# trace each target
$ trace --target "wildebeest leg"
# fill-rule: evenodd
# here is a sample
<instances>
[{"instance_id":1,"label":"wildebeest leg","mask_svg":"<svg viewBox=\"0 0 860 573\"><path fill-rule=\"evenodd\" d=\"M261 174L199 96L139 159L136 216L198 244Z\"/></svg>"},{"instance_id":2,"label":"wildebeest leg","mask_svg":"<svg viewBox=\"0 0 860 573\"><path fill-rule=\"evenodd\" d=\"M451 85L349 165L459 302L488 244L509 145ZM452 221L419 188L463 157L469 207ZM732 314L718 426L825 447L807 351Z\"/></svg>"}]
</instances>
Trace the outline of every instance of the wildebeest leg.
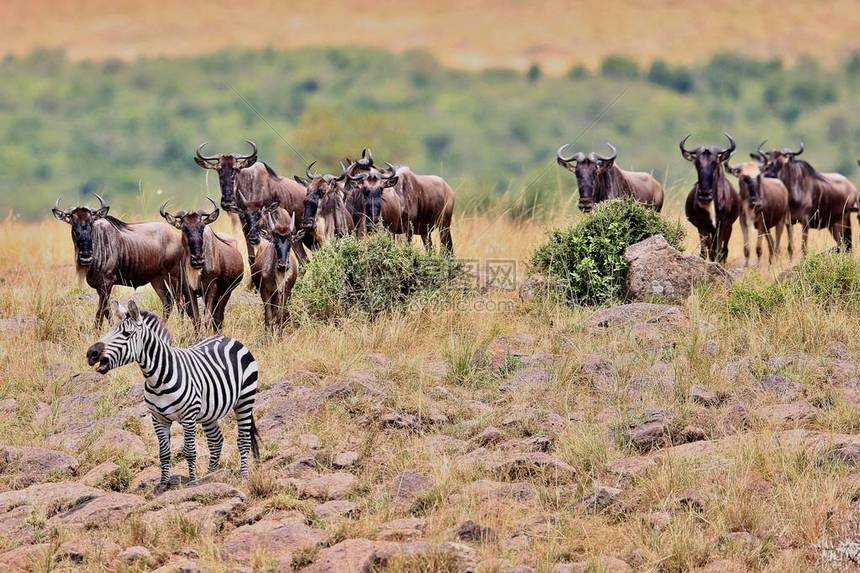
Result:
<instances>
[{"instance_id":1,"label":"wildebeest leg","mask_svg":"<svg viewBox=\"0 0 860 573\"><path fill-rule=\"evenodd\" d=\"M718 246L717 261L721 264L725 264L728 256L728 248L729 242L732 232L732 225L728 224L722 226L717 232L719 247Z\"/></svg>"},{"instance_id":2,"label":"wildebeest leg","mask_svg":"<svg viewBox=\"0 0 860 573\"><path fill-rule=\"evenodd\" d=\"M802 258L806 258L808 250L808 237L809 231L808 220L804 219L800 221L802 228L802 237L801 239L802 243L801 247L802 253Z\"/></svg>"},{"instance_id":3,"label":"wildebeest leg","mask_svg":"<svg viewBox=\"0 0 860 573\"><path fill-rule=\"evenodd\" d=\"M790 262L793 258L794 253L793 230L793 222L790 216L785 219L785 230L787 234L787 250Z\"/></svg>"},{"instance_id":4,"label":"wildebeest leg","mask_svg":"<svg viewBox=\"0 0 860 573\"><path fill-rule=\"evenodd\" d=\"M449 255L453 255L454 250L451 232L449 224L444 226L440 227L440 240L445 249Z\"/></svg>"},{"instance_id":5,"label":"wildebeest leg","mask_svg":"<svg viewBox=\"0 0 860 573\"><path fill-rule=\"evenodd\" d=\"M185 289L185 295L189 306L188 310L190 313L195 332L199 332L200 326L200 316L198 300L196 292L191 289L186 282Z\"/></svg>"},{"instance_id":6,"label":"wildebeest leg","mask_svg":"<svg viewBox=\"0 0 860 573\"><path fill-rule=\"evenodd\" d=\"M782 220L776 224L773 231L774 235L774 252L778 255L780 251L783 229L784 231L784 226Z\"/></svg>"},{"instance_id":7,"label":"wildebeest leg","mask_svg":"<svg viewBox=\"0 0 860 573\"><path fill-rule=\"evenodd\" d=\"M174 300L173 301L173 296L164 279L157 279L152 281L151 285L162 302L164 319L167 320L172 312Z\"/></svg>"},{"instance_id":8,"label":"wildebeest leg","mask_svg":"<svg viewBox=\"0 0 860 573\"><path fill-rule=\"evenodd\" d=\"M745 205L741 210L740 223L743 239L744 266L748 266L750 262L749 227L748 229L749 221L747 215L747 209ZM757 246L757 252L759 252L760 246Z\"/></svg>"},{"instance_id":9,"label":"wildebeest leg","mask_svg":"<svg viewBox=\"0 0 860 573\"><path fill-rule=\"evenodd\" d=\"M429 229L426 229L421 235L422 240L426 251L431 251L433 247L432 246L432 238L431 233Z\"/></svg>"},{"instance_id":10,"label":"wildebeest leg","mask_svg":"<svg viewBox=\"0 0 860 573\"><path fill-rule=\"evenodd\" d=\"M215 310L217 302L217 298L220 292L217 282L211 282L205 292L204 298L205 304L204 303L206 327L210 327L216 332L220 331L220 326L216 324L215 317Z\"/></svg>"},{"instance_id":11,"label":"wildebeest leg","mask_svg":"<svg viewBox=\"0 0 860 573\"><path fill-rule=\"evenodd\" d=\"M108 308L108 300L114 284L109 283L97 289L97 292L99 299L95 317L95 328L99 330L101 326Z\"/></svg>"},{"instance_id":12,"label":"wildebeest leg","mask_svg":"<svg viewBox=\"0 0 860 573\"><path fill-rule=\"evenodd\" d=\"M761 260L763 249L762 242L764 235L761 230L757 230L756 247L757 265L761 266Z\"/></svg>"},{"instance_id":13,"label":"wildebeest leg","mask_svg":"<svg viewBox=\"0 0 860 573\"><path fill-rule=\"evenodd\" d=\"M709 248L711 241L711 234L704 234L700 232L699 234L700 240L700 254L701 258L707 260L709 256Z\"/></svg>"}]
</instances>

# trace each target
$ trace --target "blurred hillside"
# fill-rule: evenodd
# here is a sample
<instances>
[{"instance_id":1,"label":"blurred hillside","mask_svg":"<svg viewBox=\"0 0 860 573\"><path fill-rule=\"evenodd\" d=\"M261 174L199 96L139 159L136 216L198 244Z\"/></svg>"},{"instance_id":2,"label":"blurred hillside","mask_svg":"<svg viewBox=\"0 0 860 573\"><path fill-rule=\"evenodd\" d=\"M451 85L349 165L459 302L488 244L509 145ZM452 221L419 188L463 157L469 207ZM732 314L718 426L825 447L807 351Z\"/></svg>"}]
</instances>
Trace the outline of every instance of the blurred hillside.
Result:
<instances>
[{"instance_id":1,"label":"blurred hillside","mask_svg":"<svg viewBox=\"0 0 860 573\"><path fill-rule=\"evenodd\" d=\"M468 2L445 0L405 2L395 0L231 1L110 0L6 0L0 8L0 53L26 54L36 47L63 47L73 59L133 58L156 55L196 55L228 48L266 48L289 49L305 46L375 46L398 52L416 48L428 50L448 66L472 69L503 66L525 70L534 61L550 73L563 73L574 61L596 66L605 56L615 53L633 54L642 64L661 57L674 62L693 63L724 49L753 56L790 58L807 53L832 65L860 46L860 11L855 0L823 0L818 2L751 0L715 0L705 3L670 0L631 0L594 3L577 0L475 0Z\"/></svg>"},{"instance_id":2,"label":"blurred hillside","mask_svg":"<svg viewBox=\"0 0 860 573\"><path fill-rule=\"evenodd\" d=\"M335 170L339 159L370 145L378 159L409 164L418 171L441 173L457 188L461 206L476 208L496 203L520 215L550 208L575 185L572 175L554 166L555 149L566 141L586 150L610 141L618 147L621 167L652 171L672 188L668 201L679 202L694 171L678 155L677 140L692 131L691 145L724 142L720 133L727 130L738 139L740 161L765 137L776 147L806 141L808 158L820 169L854 174L860 149L860 116L856 95L860 82L860 53L829 67L807 57L792 63L720 54L688 67L658 61L643 67L626 57L607 57L595 69L573 66L563 77L548 77L538 65L524 72L502 67L473 72L447 68L426 52L411 51L400 55L374 49L303 48L289 51L235 49L187 58L90 61L71 61L59 50L38 50L24 57L7 57L0 65L0 162L5 168L0 190L0 208L5 215L11 208L27 216L43 216L59 194L66 205L87 200L90 192L102 190L115 205L150 211L166 196L192 203L217 192L217 179L204 173L191 160L196 144L209 140L208 152L244 151L246 137L259 143L260 157L285 176L304 171L303 161L286 144L291 143L307 161L319 160L322 169Z\"/></svg>"}]
</instances>

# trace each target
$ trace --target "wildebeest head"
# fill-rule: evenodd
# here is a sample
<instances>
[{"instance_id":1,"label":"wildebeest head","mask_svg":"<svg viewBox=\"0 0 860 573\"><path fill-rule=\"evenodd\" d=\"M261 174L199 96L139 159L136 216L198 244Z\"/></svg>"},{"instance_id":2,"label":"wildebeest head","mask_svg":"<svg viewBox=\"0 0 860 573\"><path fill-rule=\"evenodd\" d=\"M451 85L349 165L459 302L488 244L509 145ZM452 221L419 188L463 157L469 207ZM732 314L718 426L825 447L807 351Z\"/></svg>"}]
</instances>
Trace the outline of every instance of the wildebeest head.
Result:
<instances>
[{"instance_id":1,"label":"wildebeest head","mask_svg":"<svg viewBox=\"0 0 860 573\"><path fill-rule=\"evenodd\" d=\"M290 254L293 248L293 244L299 240L295 222L295 212L288 216L276 201L262 208L262 221L259 231L260 235L271 243L275 253L277 273L282 274L290 271Z\"/></svg>"},{"instance_id":2,"label":"wildebeest head","mask_svg":"<svg viewBox=\"0 0 860 573\"><path fill-rule=\"evenodd\" d=\"M318 229L318 220L332 213L337 206L337 196L343 197L344 184L347 179L347 167L343 166L342 173L337 176L329 174L314 173L311 170L315 162L310 164L306 170L307 179L295 175L295 180L306 187L306 195L304 201L300 233L304 236L306 245L312 246L323 241L326 229Z\"/></svg>"},{"instance_id":3,"label":"wildebeest head","mask_svg":"<svg viewBox=\"0 0 860 573\"><path fill-rule=\"evenodd\" d=\"M578 208L585 213L591 212L595 203L603 199L595 196L598 179L606 170L612 167L617 156L617 151L615 147L607 143L612 151L612 156L602 156L594 152L587 154L578 152L569 157L564 157L564 151L570 144L565 144L557 150L557 163L561 166L575 174L579 190L579 196Z\"/></svg>"},{"instance_id":4,"label":"wildebeest head","mask_svg":"<svg viewBox=\"0 0 860 573\"><path fill-rule=\"evenodd\" d=\"M757 164L750 162L737 166L726 165L727 170L733 175L738 178L741 189L746 191L749 202L755 212L759 213L763 209L761 184L762 178L762 173Z\"/></svg>"},{"instance_id":5,"label":"wildebeest head","mask_svg":"<svg viewBox=\"0 0 860 573\"><path fill-rule=\"evenodd\" d=\"M685 159L693 163L696 169L698 178L697 195L698 201L705 203L712 201L718 176L721 172L722 166L729 159L736 148L736 143L728 134L724 134L731 144L726 148L720 148L716 146L707 147L699 146L693 150L686 149L685 144L691 135L687 135L679 144L682 155Z\"/></svg>"},{"instance_id":6,"label":"wildebeest head","mask_svg":"<svg viewBox=\"0 0 860 573\"><path fill-rule=\"evenodd\" d=\"M165 211L168 200L161 205L160 214L167 222L182 232L182 243L189 256L189 264L192 269L202 269L204 265L204 235L205 227L217 220L220 212L216 204L211 198L207 197L213 207L212 211L206 212L202 210L188 212L184 211L179 211L174 214Z\"/></svg>"},{"instance_id":7,"label":"wildebeest head","mask_svg":"<svg viewBox=\"0 0 860 573\"><path fill-rule=\"evenodd\" d=\"M88 266L92 263L93 251L94 223L107 215L110 208L104 201L102 197L96 194L100 204L99 210L84 206L79 206L69 211L63 211L59 206L60 197L58 198L52 210L53 215L59 220L70 224L76 256L76 263L81 266Z\"/></svg>"},{"instance_id":8,"label":"wildebeest head","mask_svg":"<svg viewBox=\"0 0 860 573\"><path fill-rule=\"evenodd\" d=\"M796 151L788 148L778 149L773 149L765 152L762 148L766 141L765 139L758 147L756 151L750 154L750 157L756 160L760 163L762 173L767 177L775 178L779 176L784 167L788 165L797 156L803 153L804 149L804 144L800 141L800 146Z\"/></svg>"},{"instance_id":9,"label":"wildebeest head","mask_svg":"<svg viewBox=\"0 0 860 573\"><path fill-rule=\"evenodd\" d=\"M259 228L262 215L262 209L266 206L262 200L247 200L240 190L236 195L236 203L225 209L236 214L239 218L244 234L249 244L254 247L258 246L260 242Z\"/></svg>"},{"instance_id":10,"label":"wildebeest head","mask_svg":"<svg viewBox=\"0 0 860 573\"><path fill-rule=\"evenodd\" d=\"M236 154L221 154L213 156L202 156L202 149L207 143L205 142L199 145L194 160L201 168L217 170L221 192L221 208L228 209L235 205L236 200L237 176L238 172L254 164L257 160L257 148L253 141L246 140L253 150L249 155L243 156Z\"/></svg>"},{"instance_id":11,"label":"wildebeest head","mask_svg":"<svg viewBox=\"0 0 860 573\"><path fill-rule=\"evenodd\" d=\"M357 185L356 191L362 194L364 201L364 217L374 226L379 223L382 210L382 196L385 189L397 185L399 178L396 174L396 169L392 164L387 163L388 168L385 172L375 168L356 174L351 166L347 173L347 177Z\"/></svg>"}]
</instances>

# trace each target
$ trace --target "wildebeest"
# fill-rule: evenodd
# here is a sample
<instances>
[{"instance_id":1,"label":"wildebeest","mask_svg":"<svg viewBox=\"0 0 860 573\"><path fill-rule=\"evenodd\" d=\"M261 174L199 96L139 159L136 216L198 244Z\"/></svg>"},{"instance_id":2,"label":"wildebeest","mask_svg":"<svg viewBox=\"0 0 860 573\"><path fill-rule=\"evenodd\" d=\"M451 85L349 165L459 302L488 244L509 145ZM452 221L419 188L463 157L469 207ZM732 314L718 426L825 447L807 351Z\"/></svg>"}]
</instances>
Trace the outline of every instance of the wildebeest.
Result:
<instances>
[{"instance_id":1,"label":"wildebeest","mask_svg":"<svg viewBox=\"0 0 860 573\"><path fill-rule=\"evenodd\" d=\"M766 236L769 252L769 263L773 263L774 254L778 253L784 227L789 225L788 191L779 179L763 177L757 163L746 163L735 167L726 164L728 171L738 179L742 206L740 220L744 243L744 252L745 264L749 264L750 257L749 234L749 224L757 231L756 248L757 261L761 263L762 249L762 238Z\"/></svg>"},{"instance_id":2,"label":"wildebeest","mask_svg":"<svg viewBox=\"0 0 860 573\"><path fill-rule=\"evenodd\" d=\"M220 331L223 323L224 312L232 291L242 280L244 269L242 257L236 246L235 240L212 230L208 226L218 218L219 210L212 199L208 199L213 207L212 211L180 211L174 214L165 211L167 200L161 205L160 214L167 222L182 232L183 259L182 266L184 285L188 290L186 294L194 322L195 328L199 328L200 320L197 297L202 296L207 314L207 320L216 331Z\"/></svg>"},{"instance_id":3,"label":"wildebeest","mask_svg":"<svg viewBox=\"0 0 860 573\"><path fill-rule=\"evenodd\" d=\"M559 148L556 155L558 164L575 174L580 194L578 206L581 211L588 213L592 211L594 205L608 199L630 197L642 204L659 212L663 206L664 191L662 186L650 173L621 170L615 163L618 154L615 147L607 143L613 153L609 156L603 156L594 152L587 154L578 152L569 157L564 157L564 151L570 144L566 144Z\"/></svg>"},{"instance_id":4,"label":"wildebeest","mask_svg":"<svg viewBox=\"0 0 860 573\"><path fill-rule=\"evenodd\" d=\"M276 201L263 208L259 232L263 239L260 244L259 253L251 267L252 279L259 291L264 305L264 319L266 326L271 327L283 324L287 317L286 305L297 277L299 264L305 262L306 256L295 225L296 218L295 214L289 214Z\"/></svg>"},{"instance_id":5,"label":"wildebeest","mask_svg":"<svg viewBox=\"0 0 860 573\"><path fill-rule=\"evenodd\" d=\"M344 190L341 184L347 179L345 166L340 176L316 173L310 171L315 162L310 164L306 170L307 180L297 175L295 180L306 187L306 193L300 231L305 239L305 245L321 246L326 244L335 238L344 236L352 232L354 224L352 215L346 205Z\"/></svg>"},{"instance_id":6,"label":"wildebeest","mask_svg":"<svg viewBox=\"0 0 860 573\"><path fill-rule=\"evenodd\" d=\"M684 145L691 135L686 136L679 145L683 157L694 164L697 172L697 182L687 197L685 205L685 212L688 219L698 231L700 240L700 253L703 258L725 264L728 254L728 245L734 223L741 211L741 201L737 192L725 176L723 165L729 159L736 148L736 143L729 135L725 134L730 144L728 148L698 146L695 150L687 150Z\"/></svg>"},{"instance_id":7,"label":"wildebeest","mask_svg":"<svg viewBox=\"0 0 860 573\"><path fill-rule=\"evenodd\" d=\"M137 287L150 283L164 305L164 316L168 317L172 309L175 294L180 294L180 265L182 246L180 235L164 223L127 223L107 214L110 208L100 196L96 195L100 203L99 210L80 205L68 212L59 208L59 197L51 211L58 220L70 224L78 274L84 274L88 285L96 290L99 298L94 323L98 329L105 317L110 293L115 285Z\"/></svg>"},{"instance_id":8,"label":"wildebeest","mask_svg":"<svg viewBox=\"0 0 860 573\"><path fill-rule=\"evenodd\" d=\"M802 227L802 255L807 255L808 229L829 229L839 248L850 251L852 246L850 213L857 210L858 192L853 183L839 173L820 173L809 163L796 157L805 151L802 141L799 150L783 149L776 149L765 152L761 150L764 141L750 157L759 161L765 177L779 178L785 185L789 193L789 206L791 214L791 224L800 223ZM788 227L789 254L793 256L793 240L791 226Z\"/></svg>"},{"instance_id":9,"label":"wildebeest","mask_svg":"<svg viewBox=\"0 0 860 573\"><path fill-rule=\"evenodd\" d=\"M240 192L247 202L257 202L263 206L277 200L283 208L301 218L305 194L305 188L292 179L281 177L266 163L257 161L257 148L253 142L247 141L253 148L252 154L242 157L223 155L208 157L201 154L204 143L198 147L195 160L200 167L218 170L221 187L221 207L242 217L239 196ZM249 263L253 263L255 243L245 234ZM243 223L243 231L249 228Z\"/></svg>"},{"instance_id":10,"label":"wildebeest","mask_svg":"<svg viewBox=\"0 0 860 573\"><path fill-rule=\"evenodd\" d=\"M395 166L387 162L387 170L383 171L373 168L356 175L351 167L346 176L359 184L359 192L363 197L357 200L363 202L363 225L375 226L381 222L393 234L405 234L410 242L414 233L420 234L426 249L432 248L431 232L438 228L442 245L449 254L453 254L453 241L451 235L451 226L454 204L454 191L443 178L432 175L417 175L407 166ZM391 189L390 193L386 194L386 189Z\"/></svg>"}]
</instances>

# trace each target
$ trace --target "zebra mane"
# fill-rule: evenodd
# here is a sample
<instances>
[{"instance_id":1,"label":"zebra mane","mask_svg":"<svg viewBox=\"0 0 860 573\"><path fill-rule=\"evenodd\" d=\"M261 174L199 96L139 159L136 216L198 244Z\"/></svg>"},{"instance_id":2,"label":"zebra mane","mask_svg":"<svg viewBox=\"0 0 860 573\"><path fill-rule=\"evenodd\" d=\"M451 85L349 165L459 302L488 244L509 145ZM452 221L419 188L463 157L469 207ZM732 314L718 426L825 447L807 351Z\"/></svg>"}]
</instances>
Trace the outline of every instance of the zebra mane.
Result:
<instances>
[{"instance_id":1,"label":"zebra mane","mask_svg":"<svg viewBox=\"0 0 860 573\"><path fill-rule=\"evenodd\" d=\"M161 339L169 345L172 345L172 338L170 333L167 329L162 320L155 314L149 311L141 311L140 315L143 322L147 328L155 333L157 337Z\"/></svg>"}]
</instances>

